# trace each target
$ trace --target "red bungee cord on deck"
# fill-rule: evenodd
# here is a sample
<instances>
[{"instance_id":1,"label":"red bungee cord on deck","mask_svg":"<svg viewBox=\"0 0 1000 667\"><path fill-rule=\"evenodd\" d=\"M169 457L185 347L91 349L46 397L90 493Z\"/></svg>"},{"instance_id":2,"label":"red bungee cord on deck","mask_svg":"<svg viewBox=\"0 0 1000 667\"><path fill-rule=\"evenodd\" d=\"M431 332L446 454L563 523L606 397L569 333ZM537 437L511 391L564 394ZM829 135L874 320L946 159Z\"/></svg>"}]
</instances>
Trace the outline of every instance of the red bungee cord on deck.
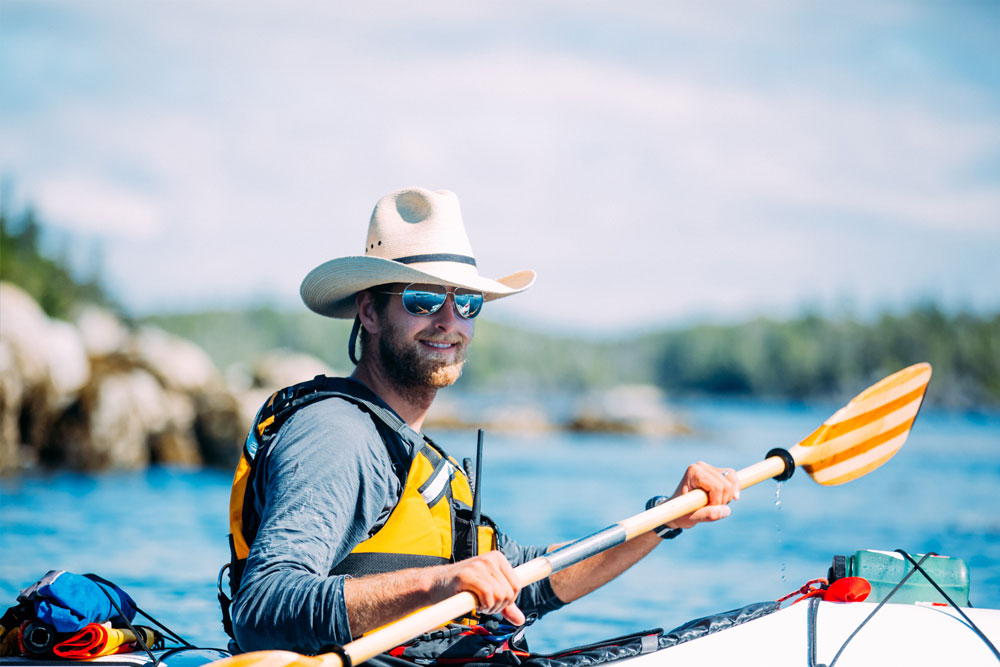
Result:
<instances>
[{"instance_id":1,"label":"red bungee cord on deck","mask_svg":"<svg viewBox=\"0 0 1000 667\"><path fill-rule=\"evenodd\" d=\"M865 579L861 577L845 577L835 580L831 585L826 578L820 578L809 581L797 590L775 601L780 603L791 598L796 595L802 595L791 604L796 603L811 597L822 597L823 601L846 602L860 602L865 600L871 592L871 584Z\"/></svg>"}]
</instances>

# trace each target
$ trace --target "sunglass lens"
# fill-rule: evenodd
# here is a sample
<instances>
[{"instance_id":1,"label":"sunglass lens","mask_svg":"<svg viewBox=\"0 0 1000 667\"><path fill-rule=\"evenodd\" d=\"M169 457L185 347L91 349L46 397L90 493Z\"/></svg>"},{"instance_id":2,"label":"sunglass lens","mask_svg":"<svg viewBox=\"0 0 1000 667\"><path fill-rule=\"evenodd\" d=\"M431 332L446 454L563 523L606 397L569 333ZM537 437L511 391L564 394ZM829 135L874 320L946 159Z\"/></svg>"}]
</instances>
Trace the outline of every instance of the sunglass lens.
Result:
<instances>
[{"instance_id":1,"label":"sunglass lens","mask_svg":"<svg viewBox=\"0 0 1000 667\"><path fill-rule=\"evenodd\" d=\"M443 286L431 285L410 285L403 290L402 297L403 305L408 312L414 315L429 315L434 313L443 305L447 298L447 291Z\"/></svg>"},{"instance_id":2,"label":"sunglass lens","mask_svg":"<svg viewBox=\"0 0 1000 667\"><path fill-rule=\"evenodd\" d=\"M483 306L484 298L483 293L460 288L456 288L454 294L455 307L457 312L461 317L469 319L474 318L479 314Z\"/></svg>"}]
</instances>

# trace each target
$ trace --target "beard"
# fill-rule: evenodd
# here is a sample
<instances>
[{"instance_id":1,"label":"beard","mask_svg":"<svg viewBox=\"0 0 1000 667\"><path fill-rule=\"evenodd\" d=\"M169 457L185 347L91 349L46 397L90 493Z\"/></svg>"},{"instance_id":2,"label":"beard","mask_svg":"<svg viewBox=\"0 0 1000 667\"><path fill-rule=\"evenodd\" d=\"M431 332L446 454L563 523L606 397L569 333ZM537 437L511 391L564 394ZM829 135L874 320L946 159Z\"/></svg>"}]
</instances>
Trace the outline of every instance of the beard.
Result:
<instances>
[{"instance_id":1,"label":"beard","mask_svg":"<svg viewBox=\"0 0 1000 667\"><path fill-rule=\"evenodd\" d=\"M429 389L438 389L451 385L460 377L467 355L467 342L457 341L453 360L446 361L421 354L421 343L404 339L399 330L391 322L386 321L384 329L378 340L378 348L381 365L391 380L401 389L419 391Z\"/></svg>"}]
</instances>

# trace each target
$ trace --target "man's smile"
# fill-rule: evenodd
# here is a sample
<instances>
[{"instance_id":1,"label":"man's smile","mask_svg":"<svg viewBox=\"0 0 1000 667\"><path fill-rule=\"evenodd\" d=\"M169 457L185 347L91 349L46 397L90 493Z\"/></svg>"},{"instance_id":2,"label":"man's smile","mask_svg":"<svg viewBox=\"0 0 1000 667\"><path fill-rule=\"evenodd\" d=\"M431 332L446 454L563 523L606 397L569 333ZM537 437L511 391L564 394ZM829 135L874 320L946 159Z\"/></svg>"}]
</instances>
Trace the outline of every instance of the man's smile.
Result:
<instances>
[{"instance_id":1,"label":"man's smile","mask_svg":"<svg viewBox=\"0 0 1000 667\"><path fill-rule=\"evenodd\" d=\"M457 343L451 343L438 341L424 340L419 341L424 345L430 347L437 349L449 349L457 346Z\"/></svg>"}]
</instances>

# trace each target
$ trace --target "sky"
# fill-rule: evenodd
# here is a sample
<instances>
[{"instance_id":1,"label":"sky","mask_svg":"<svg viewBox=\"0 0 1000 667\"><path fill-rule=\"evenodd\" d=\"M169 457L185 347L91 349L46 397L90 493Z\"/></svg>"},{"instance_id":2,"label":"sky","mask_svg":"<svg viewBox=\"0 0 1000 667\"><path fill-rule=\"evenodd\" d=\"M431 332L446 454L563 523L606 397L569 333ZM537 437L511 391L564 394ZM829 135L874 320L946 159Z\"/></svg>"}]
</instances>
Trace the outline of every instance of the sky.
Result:
<instances>
[{"instance_id":1,"label":"sky","mask_svg":"<svg viewBox=\"0 0 1000 667\"><path fill-rule=\"evenodd\" d=\"M533 289L489 305L485 315L555 331L622 332L695 321L793 315L805 309L862 314L933 300L950 309L998 310L1000 298L1000 4L993 2L614 2L546 1L378 3L186 1L171 2L0 0L0 175L8 185L7 209L30 205L76 249L99 248L104 282L132 314L240 306L261 300L298 309L298 284L311 268L333 257L362 253L371 207L386 192L413 185L457 192L481 273L496 278L530 267L539 273Z\"/></svg>"}]
</instances>

